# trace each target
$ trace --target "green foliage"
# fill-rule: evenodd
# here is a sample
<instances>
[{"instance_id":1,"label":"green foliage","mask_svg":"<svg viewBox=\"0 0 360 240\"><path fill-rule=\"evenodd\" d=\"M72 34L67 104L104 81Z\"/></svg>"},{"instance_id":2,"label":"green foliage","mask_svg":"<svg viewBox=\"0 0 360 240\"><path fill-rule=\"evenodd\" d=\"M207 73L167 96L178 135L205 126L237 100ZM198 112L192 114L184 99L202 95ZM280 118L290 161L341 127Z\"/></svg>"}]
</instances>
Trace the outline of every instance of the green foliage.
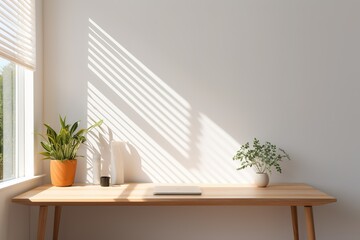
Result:
<instances>
[{"instance_id":1,"label":"green foliage","mask_svg":"<svg viewBox=\"0 0 360 240\"><path fill-rule=\"evenodd\" d=\"M6 72L10 75L8 80L14 81L15 77L15 65L13 62L9 62L4 65L5 66L0 66L0 181L3 180L3 174L4 154L3 156L4 150L4 131L3 127L4 119L4 115L11 114L13 113L9 112L4 113L4 92L3 88L4 76L4 72ZM14 83L12 83L12 86L14 86Z\"/></svg>"},{"instance_id":2,"label":"green foliage","mask_svg":"<svg viewBox=\"0 0 360 240\"><path fill-rule=\"evenodd\" d=\"M240 167L236 170L240 170L249 167L255 167L258 173L271 173L271 168L274 167L281 174L281 170L280 163L284 158L290 160L289 155L282 149L278 148L274 145L267 141L265 144L260 144L260 141L257 139L255 137L251 148L249 142L248 142L241 146L241 147L233 158L233 160L240 160Z\"/></svg>"},{"instance_id":3,"label":"green foliage","mask_svg":"<svg viewBox=\"0 0 360 240\"><path fill-rule=\"evenodd\" d=\"M59 116L61 128L58 133L52 128L48 125L44 124L47 129L45 136L41 136L46 140L41 142L40 143L45 151L40 153L45 156L44 159L59 160L71 160L81 156L77 155L77 152L82 143L86 142L86 138L84 135L89 132L93 128L101 125L103 121L101 120L88 128L76 131L79 125L79 121L75 122L74 124L70 125L66 123L66 117L63 118Z\"/></svg>"}]
</instances>

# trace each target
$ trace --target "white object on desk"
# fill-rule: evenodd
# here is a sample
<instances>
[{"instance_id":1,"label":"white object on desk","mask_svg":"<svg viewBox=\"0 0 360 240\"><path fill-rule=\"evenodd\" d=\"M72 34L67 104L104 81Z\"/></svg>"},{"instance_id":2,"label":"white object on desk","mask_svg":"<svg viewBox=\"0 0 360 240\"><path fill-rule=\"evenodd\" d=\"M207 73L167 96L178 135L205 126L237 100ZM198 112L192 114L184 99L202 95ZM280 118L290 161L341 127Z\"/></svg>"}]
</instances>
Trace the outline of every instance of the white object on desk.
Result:
<instances>
[{"instance_id":1,"label":"white object on desk","mask_svg":"<svg viewBox=\"0 0 360 240\"><path fill-rule=\"evenodd\" d=\"M92 161L93 169L93 184L100 184L100 177L101 167L101 163L100 154L96 153L94 153L93 158L93 163Z\"/></svg>"},{"instance_id":2,"label":"white object on desk","mask_svg":"<svg viewBox=\"0 0 360 240\"><path fill-rule=\"evenodd\" d=\"M154 189L154 195L201 195L202 193L201 188L198 186L155 186Z\"/></svg>"},{"instance_id":3,"label":"white object on desk","mask_svg":"<svg viewBox=\"0 0 360 240\"><path fill-rule=\"evenodd\" d=\"M116 141L112 141L111 144L111 183L114 184L123 184L124 182L124 160L123 151L125 147L124 145L125 143L124 142Z\"/></svg>"}]
</instances>

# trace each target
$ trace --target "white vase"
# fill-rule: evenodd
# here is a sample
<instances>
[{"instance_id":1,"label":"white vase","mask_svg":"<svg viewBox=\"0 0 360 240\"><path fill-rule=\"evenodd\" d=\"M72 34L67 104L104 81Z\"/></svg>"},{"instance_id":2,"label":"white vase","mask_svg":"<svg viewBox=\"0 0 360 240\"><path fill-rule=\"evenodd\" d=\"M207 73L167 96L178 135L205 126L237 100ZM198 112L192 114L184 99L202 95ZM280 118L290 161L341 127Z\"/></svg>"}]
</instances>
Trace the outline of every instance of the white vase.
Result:
<instances>
[{"instance_id":1,"label":"white vase","mask_svg":"<svg viewBox=\"0 0 360 240\"><path fill-rule=\"evenodd\" d=\"M93 184L100 184L101 167L101 158L100 154L96 153L94 153L93 158L92 164L93 168Z\"/></svg>"},{"instance_id":2,"label":"white vase","mask_svg":"<svg viewBox=\"0 0 360 240\"><path fill-rule=\"evenodd\" d=\"M111 144L111 183L116 185L123 184L124 182L124 158L123 154L125 146L125 142L116 141L112 141Z\"/></svg>"},{"instance_id":3,"label":"white vase","mask_svg":"<svg viewBox=\"0 0 360 240\"><path fill-rule=\"evenodd\" d=\"M256 173L254 177L254 182L257 187L266 187L268 185L269 181L269 177L267 173Z\"/></svg>"}]
</instances>

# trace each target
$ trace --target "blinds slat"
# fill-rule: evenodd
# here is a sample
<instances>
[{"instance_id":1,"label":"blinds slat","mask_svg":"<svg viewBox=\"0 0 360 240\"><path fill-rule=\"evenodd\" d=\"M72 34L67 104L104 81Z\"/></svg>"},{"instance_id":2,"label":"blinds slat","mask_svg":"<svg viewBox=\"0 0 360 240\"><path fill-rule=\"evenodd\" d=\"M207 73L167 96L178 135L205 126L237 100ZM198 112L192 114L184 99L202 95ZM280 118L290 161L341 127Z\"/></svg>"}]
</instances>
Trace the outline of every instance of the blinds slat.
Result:
<instances>
[{"instance_id":1,"label":"blinds slat","mask_svg":"<svg viewBox=\"0 0 360 240\"><path fill-rule=\"evenodd\" d=\"M12 61L18 63L19 63L19 59L16 58L15 59L13 54L9 54L5 52L2 52L0 49L0 55L7 59L7 60ZM33 63L30 61L26 61L22 59L21 61L22 61L21 65L29 69L34 69Z\"/></svg>"},{"instance_id":2,"label":"blinds slat","mask_svg":"<svg viewBox=\"0 0 360 240\"><path fill-rule=\"evenodd\" d=\"M21 24L19 24L20 21L19 17L22 17L22 15L17 13L11 13L10 9L4 9L6 8L1 9L2 7L0 4L0 12L2 16L13 24L14 24L14 26L20 27L24 29L25 27L30 33L31 31L31 24L29 21L25 21L25 20L26 19L22 18Z\"/></svg>"},{"instance_id":3,"label":"blinds slat","mask_svg":"<svg viewBox=\"0 0 360 240\"><path fill-rule=\"evenodd\" d=\"M12 51L16 52L17 51L23 55L31 55L32 45L30 44L15 44L14 41L10 41L13 39L2 38L2 40L0 37L0 43L7 47L8 48L15 49Z\"/></svg>"},{"instance_id":4,"label":"blinds slat","mask_svg":"<svg viewBox=\"0 0 360 240\"><path fill-rule=\"evenodd\" d=\"M0 55L10 60L29 68L33 70L35 69L35 23L34 19L35 17L34 0L0 0Z\"/></svg>"},{"instance_id":5,"label":"blinds slat","mask_svg":"<svg viewBox=\"0 0 360 240\"><path fill-rule=\"evenodd\" d=\"M1 12L0 15L0 29L3 29L7 31L7 32L11 32L5 29L8 29L13 31L12 35L15 35L20 38L27 39L31 40L32 38L31 32L27 32L18 30L15 34L15 30L14 32L13 27L6 22L2 17ZM5 26L6 28L3 27Z\"/></svg>"},{"instance_id":6,"label":"blinds slat","mask_svg":"<svg viewBox=\"0 0 360 240\"><path fill-rule=\"evenodd\" d=\"M15 9L17 9L22 12L23 16L30 21L31 21L31 17L32 13L31 12L31 8L30 10L25 7L24 4L22 4L16 1L14 1L4 0L6 1L10 4L8 5L13 7L12 8L15 12L19 12Z\"/></svg>"},{"instance_id":7,"label":"blinds slat","mask_svg":"<svg viewBox=\"0 0 360 240\"><path fill-rule=\"evenodd\" d=\"M31 13L34 9L34 6L33 8L34 3L33 0L25 0L21 1L21 3L24 7L25 8L29 10ZM15 0L11 0L13 1Z\"/></svg>"},{"instance_id":8,"label":"blinds slat","mask_svg":"<svg viewBox=\"0 0 360 240\"><path fill-rule=\"evenodd\" d=\"M0 14L0 30L4 31L5 32L11 36L15 38L20 38L25 41L26 40L31 42L32 37L31 33L24 32L20 32L16 33L11 29L11 26L10 26L5 23L4 22ZM5 36L4 34L3 36Z\"/></svg>"},{"instance_id":9,"label":"blinds slat","mask_svg":"<svg viewBox=\"0 0 360 240\"><path fill-rule=\"evenodd\" d=\"M25 22L31 27L32 18L31 17L31 13L26 12L25 9L22 8L20 4L20 6L16 5L13 5L16 3L8 3L6 7L8 8L8 12L14 14L12 15L20 16L18 15L22 16L24 22ZM3 6L4 8L4 5L2 5L1 7Z\"/></svg>"}]
</instances>

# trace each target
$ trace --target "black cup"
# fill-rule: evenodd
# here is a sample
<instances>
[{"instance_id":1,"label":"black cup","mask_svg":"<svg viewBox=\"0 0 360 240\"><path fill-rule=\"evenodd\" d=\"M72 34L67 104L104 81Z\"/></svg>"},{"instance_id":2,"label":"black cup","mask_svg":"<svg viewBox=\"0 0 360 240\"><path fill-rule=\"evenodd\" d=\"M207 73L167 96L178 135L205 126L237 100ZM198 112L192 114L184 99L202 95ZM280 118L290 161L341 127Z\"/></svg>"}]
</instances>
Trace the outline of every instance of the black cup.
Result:
<instances>
[{"instance_id":1,"label":"black cup","mask_svg":"<svg viewBox=\"0 0 360 240\"><path fill-rule=\"evenodd\" d=\"M101 176L100 179L100 185L103 187L109 187L110 185L110 177L108 176Z\"/></svg>"}]
</instances>

